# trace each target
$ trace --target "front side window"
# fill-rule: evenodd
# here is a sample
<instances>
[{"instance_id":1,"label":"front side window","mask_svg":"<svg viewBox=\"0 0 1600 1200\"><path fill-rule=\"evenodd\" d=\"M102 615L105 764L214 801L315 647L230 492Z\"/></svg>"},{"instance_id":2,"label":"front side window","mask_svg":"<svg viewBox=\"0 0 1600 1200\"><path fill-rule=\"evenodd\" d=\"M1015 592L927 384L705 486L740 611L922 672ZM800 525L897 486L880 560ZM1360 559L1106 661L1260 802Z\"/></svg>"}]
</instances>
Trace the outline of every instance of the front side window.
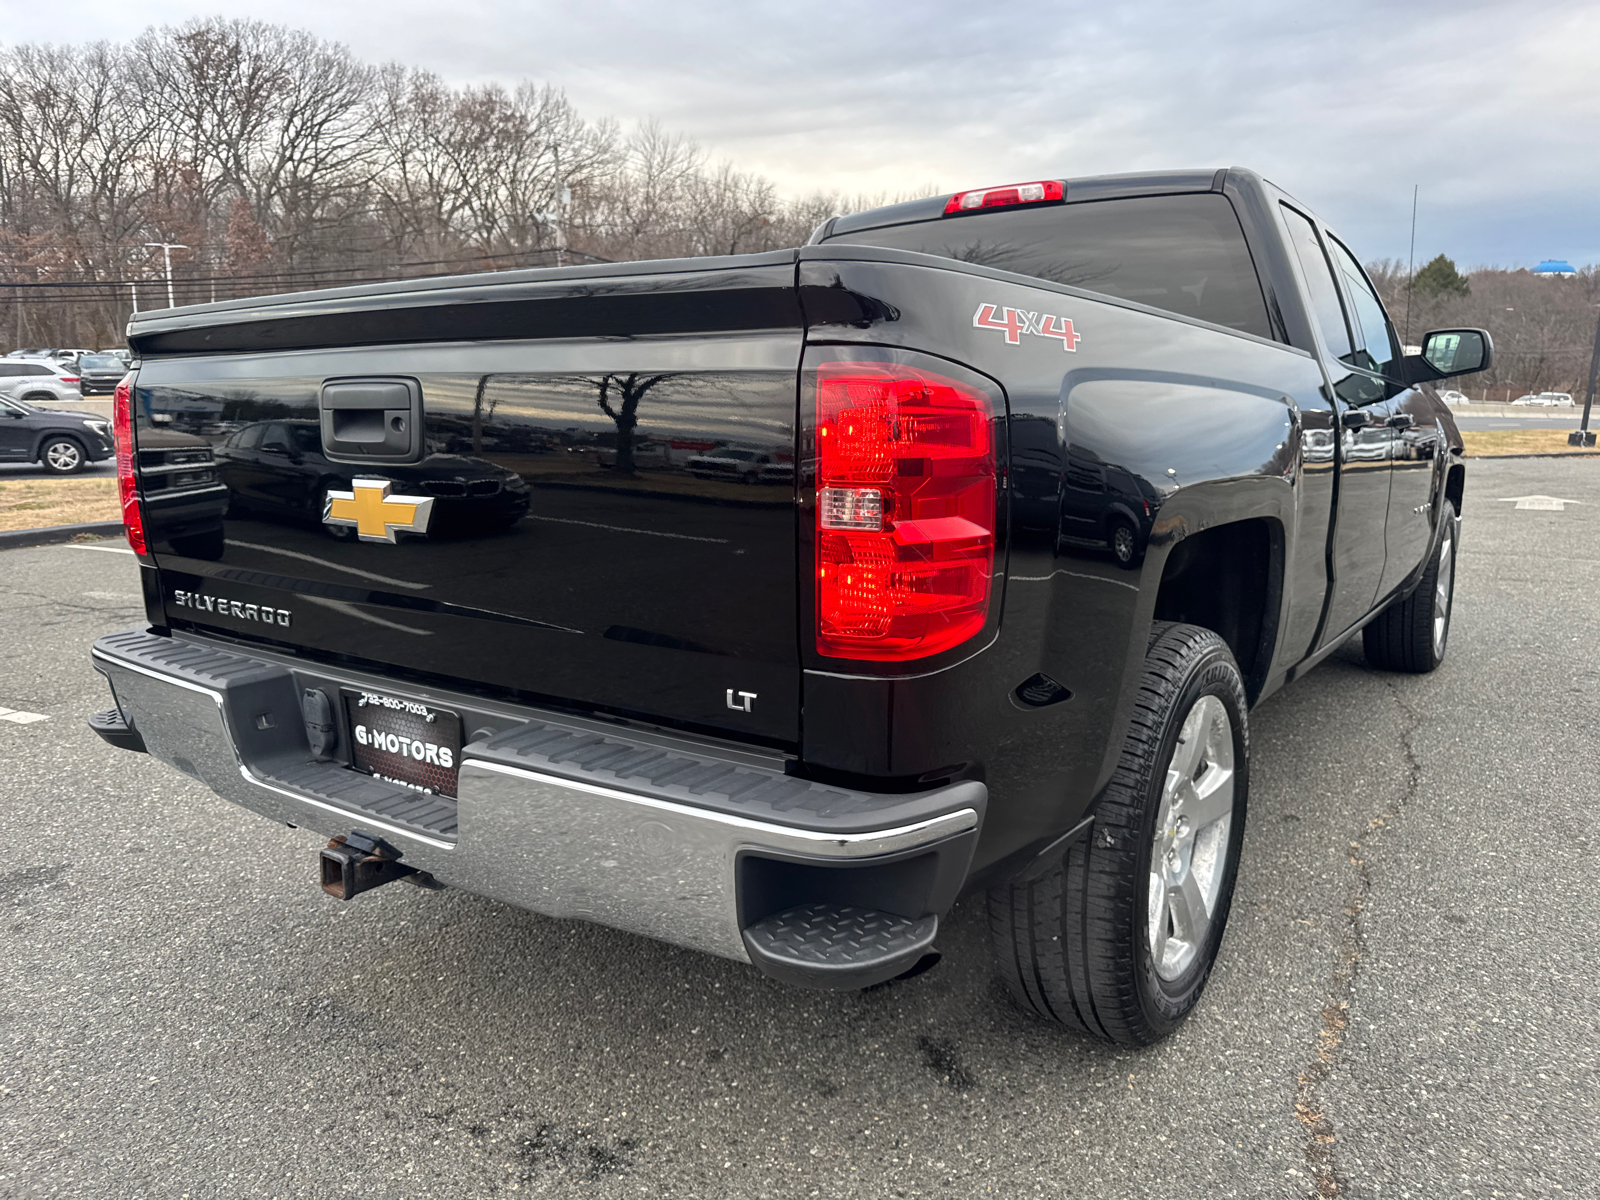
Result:
<instances>
[{"instance_id":1,"label":"front side window","mask_svg":"<svg viewBox=\"0 0 1600 1200\"><path fill-rule=\"evenodd\" d=\"M1207 193L1120 199L1012 209L855 231L830 238L826 242L886 247L945 257L1098 292L1264 337L1272 337L1265 301L1241 227L1230 202L1222 195Z\"/></svg>"},{"instance_id":2,"label":"front side window","mask_svg":"<svg viewBox=\"0 0 1600 1200\"><path fill-rule=\"evenodd\" d=\"M1330 239L1330 247L1344 277L1354 310L1354 317L1365 347L1345 360L1351 365L1386 374L1393 368L1398 357L1398 349L1394 343L1391 327L1382 305L1363 272L1348 249L1335 239Z\"/></svg>"}]
</instances>

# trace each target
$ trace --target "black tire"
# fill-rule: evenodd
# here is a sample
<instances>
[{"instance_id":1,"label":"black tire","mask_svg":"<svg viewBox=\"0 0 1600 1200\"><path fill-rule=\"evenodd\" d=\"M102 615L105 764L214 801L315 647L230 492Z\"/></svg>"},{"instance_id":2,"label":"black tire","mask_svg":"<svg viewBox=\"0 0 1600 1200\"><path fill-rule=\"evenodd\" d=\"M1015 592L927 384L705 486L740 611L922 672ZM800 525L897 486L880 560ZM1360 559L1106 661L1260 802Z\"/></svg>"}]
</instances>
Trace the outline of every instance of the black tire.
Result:
<instances>
[{"instance_id":1,"label":"black tire","mask_svg":"<svg viewBox=\"0 0 1600 1200\"><path fill-rule=\"evenodd\" d=\"M1002 973L1018 1002L1041 1016L1112 1042L1145 1045L1171 1034L1197 1003L1213 964L1229 912L1243 836L1248 786L1248 737L1246 697L1241 674L1226 644L1212 632L1192 625L1155 625L1135 706L1116 771L1096 811L1093 828L1069 848L1059 864L1028 883L1003 885L988 892L990 926ZM1166 780L1186 717L1212 721L1219 710L1228 716L1229 730L1207 725L1231 753L1232 791L1227 825L1210 833L1207 880L1216 882L1208 922L1193 941L1187 961L1180 954L1157 961L1153 947L1159 930L1163 947L1181 946L1164 909L1150 922L1154 842L1172 829L1157 830ZM1197 780L1209 776L1208 743L1193 750ZM1196 876L1197 855L1182 873Z\"/></svg>"},{"instance_id":2,"label":"black tire","mask_svg":"<svg viewBox=\"0 0 1600 1200\"><path fill-rule=\"evenodd\" d=\"M50 436L40 445L38 462L50 474L67 475L79 472L87 465L88 457L83 445L74 438L62 436Z\"/></svg>"},{"instance_id":3,"label":"black tire","mask_svg":"<svg viewBox=\"0 0 1600 1200\"><path fill-rule=\"evenodd\" d=\"M1392 603L1363 629L1363 649L1370 664L1381 670L1427 674L1438 667L1446 655L1453 604L1456 559L1459 542L1459 522L1453 504L1445 499L1439 516L1443 526L1437 547L1415 590L1409 595Z\"/></svg>"}]
</instances>

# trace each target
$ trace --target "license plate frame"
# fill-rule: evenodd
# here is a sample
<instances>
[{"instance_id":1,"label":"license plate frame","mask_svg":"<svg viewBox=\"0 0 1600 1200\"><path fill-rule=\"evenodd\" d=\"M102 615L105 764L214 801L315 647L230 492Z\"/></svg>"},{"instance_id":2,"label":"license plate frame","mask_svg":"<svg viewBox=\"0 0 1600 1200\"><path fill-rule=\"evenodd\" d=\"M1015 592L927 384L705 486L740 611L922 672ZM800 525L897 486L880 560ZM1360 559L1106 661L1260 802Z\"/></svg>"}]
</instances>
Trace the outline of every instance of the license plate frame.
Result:
<instances>
[{"instance_id":1,"label":"license plate frame","mask_svg":"<svg viewBox=\"0 0 1600 1200\"><path fill-rule=\"evenodd\" d=\"M341 694L352 769L422 793L457 798L462 738L462 720L458 713L391 693L342 688Z\"/></svg>"}]
</instances>

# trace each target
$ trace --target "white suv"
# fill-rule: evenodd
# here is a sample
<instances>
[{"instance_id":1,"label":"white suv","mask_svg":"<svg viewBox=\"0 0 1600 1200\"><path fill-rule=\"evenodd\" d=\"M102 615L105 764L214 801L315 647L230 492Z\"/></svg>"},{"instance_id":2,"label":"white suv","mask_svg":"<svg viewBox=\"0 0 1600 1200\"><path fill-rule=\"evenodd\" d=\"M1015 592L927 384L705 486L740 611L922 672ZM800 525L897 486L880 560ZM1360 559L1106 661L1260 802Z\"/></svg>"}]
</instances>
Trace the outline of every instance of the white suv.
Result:
<instances>
[{"instance_id":1,"label":"white suv","mask_svg":"<svg viewBox=\"0 0 1600 1200\"><path fill-rule=\"evenodd\" d=\"M7 357L0 360L0 395L19 399L30 404L50 403L60 401L81 402L80 378L75 368L52 361L33 359L18 359Z\"/></svg>"}]
</instances>

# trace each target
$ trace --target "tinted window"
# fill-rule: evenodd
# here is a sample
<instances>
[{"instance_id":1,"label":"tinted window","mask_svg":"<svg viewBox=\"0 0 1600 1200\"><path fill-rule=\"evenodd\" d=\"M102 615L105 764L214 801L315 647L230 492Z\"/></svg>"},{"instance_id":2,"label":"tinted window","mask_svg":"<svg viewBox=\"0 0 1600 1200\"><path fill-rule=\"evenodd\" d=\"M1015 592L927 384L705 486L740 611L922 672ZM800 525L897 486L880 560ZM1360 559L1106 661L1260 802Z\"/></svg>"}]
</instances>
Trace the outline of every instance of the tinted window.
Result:
<instances>
[{"instance_id":1,"label":"tinted window","mask_svg":"<svg viewBox=\"0 0 1600 1200\"><path fill-rule=\"evenodd\" d=\"M1330 248L1345 278L1347 290L1352 299L1354 314L1365 348L1346 360L1353 365L1386 374L1397 358L1398 352L1385 311L1365 275L1347 249L1335 239L1330 239Z\"/></svg>"},{"instance_id":2,"label":"tinted window","mask_svg":"<svg viewBox=\"0 0 1600 1200\"><path fill-rule=\"evenodd\" d=\"M321 453L321 432L319 426L301 425L290 426L292 441L292 448L303 453Z\"/></svg>"},{"instance_id":3,"label":"tinted window","mask_svg":"<svg viewBox=\"0 0 1600 1200\"><path fill-rule=\"evenodd\" d=\"M56 373L48 367L40 365L25 365L20 369L19 374L33 376L52 375Z\"/></svg>"},{"instance_id":4,"label":"tinted window","mask_svg":"<svg viewBox=\"0 0 1600 1200\"><path fill-rule=\"evenodd\" d=\"M241 432L235 445L241 449L253 447L259 443L264 427L260 425L252 425Z\"/></svg>"},{"instance_id":5,"label":"tinted window","mask_svg":"<svg viewBox=\"0 0 1600 1200\"><path fill-rule=\"evenodd\" d=\"M1270 338L1271 334L1264 298L1236 215L1226 197L1212 194L1149 197L1025 208L859 231L829 239L829 243L873 245L933 254L1104 293Z\"/></svg>"},{"instance_id":6,"label":"tinted window","mask_svg":"<svg viewBox=\"0 0 1600 1200\"><path fill-rule=\"evenodd\" d=\"M85 371L116 371L125 369L121 359L113 355L87 355L80 358L78 364L79 369Z\"/></svg>"},{"instance_id":7,"label":"tinted window","mask_svg":"<svg viewBox=\"0 0 1600 1200\"><path fill-rule=\"evenodd\" d=\"M1283 211L1291 241L1299 260L1306 283L1313 315L1330 352L1337 357L1347 359L1353 348L1331 267L1310 219L1284 205Z\"/></svg>"},{"instance_id":8,"label":"tinted window","mask_svg":"<svg viewBox=\"0 0 1600 1200\"><path fill-rule=\"evenodd\" d=\"M0 377L13 377L19 375L21 372L21 368L13 364L6 364L0 363Z\"/></svg>"}]
</instances>

